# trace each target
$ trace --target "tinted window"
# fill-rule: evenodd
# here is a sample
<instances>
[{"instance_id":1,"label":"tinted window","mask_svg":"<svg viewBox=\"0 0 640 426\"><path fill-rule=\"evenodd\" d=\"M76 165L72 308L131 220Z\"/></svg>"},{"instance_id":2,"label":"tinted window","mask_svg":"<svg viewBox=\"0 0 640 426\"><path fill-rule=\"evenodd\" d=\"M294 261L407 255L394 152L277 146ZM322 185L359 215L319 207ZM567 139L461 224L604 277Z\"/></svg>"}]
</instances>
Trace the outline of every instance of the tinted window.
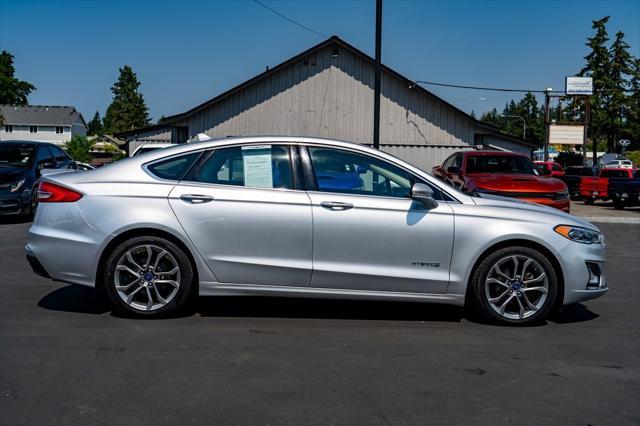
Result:
<instances>
[{"instance_id":1,"label":"tinted window","mask_svg":"<svg viewBox=\"0 0 640 426\"><path fill-rule=\"evenodd\" d=\"M454 155L451 156L445 160L442 167L446 170L449 167L453 165L453 162L456 156Z\"/></svg>"},{"instance_id":2,"label":"tinted window","mask_svg":"<svg viewBox=\"0 0 640 426\"><path fill-rule=\"evenodd\" d=\"M43 145L39 147L38 147L36 159L36 164L40 165L46 162L53 162L53 157L47 146Z\"/></svg>"},{"instance_id":3,"label":"tinted window","mask_svg":"<svg viewBox=\"0 0 640 426\"><path fill-rule=\"evenodd\" d=\"M563 170L561 166L557 164L554 163L552 166L552 170L555 171L561 171Z\"/></svg>"},{"instance_id":4,"label":"tinted window","mask_svg":"<svg viewBox=\"0 0 640 426\"><path fill-rule=\"evenodd\" d=\"M258 145L227 148L215 150L209 158L199 169L196 174L195 180L205 183L263 188L282 188L289 189L293 188L290 154L288 146L270 145Z\"/></svg>"},{"instance_id":5,"label":"tinted window","mask_svg":"<svg viewBox=\"0 0 640 426\"><path fill-rule=\"evenodd\" d=\"M150 173L159 178L169 180L180 180L184 175L195 160L199 157L200 153L192 153L156 162L148 166L147 168Z\"/></svg>"},{"instance_id":6,"label":"tinted window","mask_svg":"<svg viewBox=\"0 0 640 426\"><path fill-rule=\"evenodd\" d=\"M542 172L534 165L532 161L525 157L512 155L473 155L467 157L466 173L489 173L512 174L519 174L542 175Z\"/></svg>"},{"instance_id":7,"label":"tinted window","mask_svg":"<svg viewBox=\"0 0 640 426\"><path fill-rule=\"evenodd\" d=\"M393 165L369 156L342 150L328 148L308 147L313 166L319 191L354 194L409 198L414 177L405 171Z\"/></svg>"},{"instance_id":8,"label":"tinted window","mask_svg":"<svg viewBox=\"0 0 640 426\"><path fill-rule=\"evenodd\" d=\"M595 176L597 173L595 169L590 168L586 167L587 168L579 167L569 167L566 171L566 175L573 176Z\"/></svg>"},{"instance_id":9,"label":"tinted window","mask_svg":"<svg viewBox=\"0 0 640 426\"><path fill-rule=\"evenodd\" d=\"M457 167L460 169L462 169L463 161L463 157L461 154L457 154L459 155L456 155L454 161L453 166Z\"/></svg>"},{"instance_id":10,"label":"tinted window","mask_svg":"<svg viewBox=\"0 0 640 426\"><path fill-rule=\"evenodd\" d=\"M34 147L33 145L23 144L4 144L0 143L0 166L29 167L33 164Z\"/></svg>"}]
</instances>

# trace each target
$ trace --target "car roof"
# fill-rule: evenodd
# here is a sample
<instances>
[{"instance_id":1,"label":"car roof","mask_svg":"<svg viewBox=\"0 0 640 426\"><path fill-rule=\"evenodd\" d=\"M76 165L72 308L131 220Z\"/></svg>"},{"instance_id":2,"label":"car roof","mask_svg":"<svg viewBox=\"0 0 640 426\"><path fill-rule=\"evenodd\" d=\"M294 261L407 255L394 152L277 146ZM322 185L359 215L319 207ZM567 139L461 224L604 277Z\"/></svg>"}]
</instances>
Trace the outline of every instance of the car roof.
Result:
<instances>
[{"instance_id":1,"label":"car roof","mask_svg":"<svg viewBox=\"0 0 640 426\"><path fill-rule=\"evenodd\" d=\"M524 157L525 155L520 153L503 151L494 150L488 151L490 150L477 150L475 151L462 151L463 155L468 156L487 156L491 155L506 156L519 156Z\"/></svg>"},{"instance_id":2,"label":"car roof","mask_svg":"<svg viewBox=\"0 0 640 426\"><path fill-rule=\"evenodd\" d=\"M1 139L0 144L4 144L23 145L56 145L49 142L36 141L26 140L2 140Z\"/></svg>"}]
</instances>

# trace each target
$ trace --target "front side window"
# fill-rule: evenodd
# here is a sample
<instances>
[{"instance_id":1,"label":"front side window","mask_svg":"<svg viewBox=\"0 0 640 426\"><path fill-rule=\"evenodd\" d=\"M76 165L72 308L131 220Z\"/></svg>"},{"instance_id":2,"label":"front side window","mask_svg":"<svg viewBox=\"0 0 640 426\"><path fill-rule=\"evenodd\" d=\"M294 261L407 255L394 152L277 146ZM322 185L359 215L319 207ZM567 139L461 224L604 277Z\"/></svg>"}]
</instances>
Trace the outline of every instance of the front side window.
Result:
<instances>
[{"instance_id":1,"label":"front side window","mask_svg":"<svg viewBox=\"0 0 640 426\"><path fill-rule=\"evenodd\" d=\"M147 167L147 170L153 175L161 179L180 181L184 175L193 163L199 156L201 152L197 152L170 158L152 164Z\"/></svg>"},{"instance_id":2,"label":"front side window","mask_svg":"<svg viewBox=\"0 0 640 426\"><path fill-rule=\"evenodd\" d=\"M344 150L320 147L308 147L319 191L404 198L409 198L414 180L413 176L398 167L373 157Z\"/></svg>"},{"instance_id":3,"label":"front side window","mask_svg":"<svg viewBox=\"0 0 640 426\"><path fill-rule=\"evenodd\" d=\"M274 145L256 145L218 149L200 166L193 177L187 179L204 183L262 188L269 188L292 189L293 185L290 151L288 146Z\"/></svg>"}]
</instances>

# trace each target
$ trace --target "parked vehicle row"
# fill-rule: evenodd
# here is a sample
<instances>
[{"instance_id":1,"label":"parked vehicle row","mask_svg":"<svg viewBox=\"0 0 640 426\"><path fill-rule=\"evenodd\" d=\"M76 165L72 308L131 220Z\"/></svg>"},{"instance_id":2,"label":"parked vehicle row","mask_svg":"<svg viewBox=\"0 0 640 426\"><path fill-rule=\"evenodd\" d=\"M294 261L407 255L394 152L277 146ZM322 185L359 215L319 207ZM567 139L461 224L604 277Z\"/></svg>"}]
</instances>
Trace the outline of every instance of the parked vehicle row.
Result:
<instances>
[{"instance_id":1,"label":"parked vehicle row","mask_svg":"<svg viewBox=\"0 0 640 426\"><path fill-rule=\"evenodd\" d=\"M329 140L292 137L228 138L177 146L126 159L88 173L62 173L43 177L38 192L40 205L28 234L27 257L36 273L60 281L103 288L117 309L143 316L169 315L183 308L197 295L279 295L298 297L405 300L465 305L486 318L506 323L523 324L544 319L554 307L599 297L608 291L604 275L604 238L595 225L556 209L509 200L478 189L485 183L494 185L495 192L520 193L526 185L549 204L569 201L563 182L542 175L527 157L502 153L466 153L447 162L447 178L472 191L463 192L390 155L365 146ZM541 194L533 182L546 188Z\"/></svg>"},{"instance_id":2,"label":"parked vehicle row","mask_svg":"<svg viewBox=\"0 0 640 426\"><path fill-rule=\"evenodd\" d=\"M592 204L597 200L607 200L611 198L609 189L610 179L614 178L619 180L632 179L634 171L630 169L622 168L608 168L600 169L588 167L571 167L566 170L565 176L561 178L567 185L572 199L581 200L588 204Z\"/></svg>"},{"instance_id":3,"label":"parked vehicle row","mask_svg":"<svg viewBox=\"0 0 640 426\"><path fill-rule=\"evenodd\" d=\"M636 206L640 205L640 169L638 169L633 172L632 178L622 177L610 177L609 180L608 193L614 204L614 208L619 210L628 207Z\"/></svg>"}]
</instances>

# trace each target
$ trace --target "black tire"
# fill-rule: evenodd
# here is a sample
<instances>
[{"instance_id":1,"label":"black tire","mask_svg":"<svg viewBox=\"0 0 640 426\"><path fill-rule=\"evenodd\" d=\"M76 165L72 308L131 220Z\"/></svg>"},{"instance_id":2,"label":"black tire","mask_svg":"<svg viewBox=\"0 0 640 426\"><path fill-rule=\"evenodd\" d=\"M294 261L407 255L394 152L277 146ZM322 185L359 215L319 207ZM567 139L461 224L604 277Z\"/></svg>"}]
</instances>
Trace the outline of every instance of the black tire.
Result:
<instances>
[{"instance_id":1,"label":"black tire","mask_svg":"<svg viewBox=\"0 0 640 426\"><path fill-rule=\"evenodd\" d=\"M514 325L525 325L543 321L555 306L558 290L558 283L555 271L551 263L547 257L538 251L527 247L515 246L496 250L481 261L473 273L469 290L469 301L474 309L474 313L482 320L496 323ZM545 298L540 307L529 316L515 319L504 317L493 309L488 299L485 282L496 263L511 256L521 256L533 259L539 265L546 276L548 289ZM519 300L513 299L516 304Z\"/></svg>"},{"instance_id":2,"label":"black tire","mask_svg":"<svg viewBox=\"0 0 640 426\"><path fill-rule=\"evenodd\" d=\"M104 289L115 309L125 314L142 317L162 317L173 316L185 311L197 294L197 285L193 267L186 253L174 243L164 238L153 236L145 236L130 239L118 245L112 250L107 259L103 279ZM152 310L143 310L130 305L121 297L122 293L116 290L116 268L120 260L130 251L139 249L148 246L152 247L152 251L165 250L169 255L164 258L169 259L176 264L179 269L177 277L179 278L179 286L177 290L167 303L160 307ZM152 293L152 297L156 299L152 283L148 289L144 288L136 298L145 298L148 290ZM171 290L167 284L156 284L156 290L162 285ZM176 278L174 277L163 277L161 272L158 272L158 278ZM144 287L136 284L133 288ZM140 262L141 266L146 266ZM149 284L145 280L145 285Z\"/></svg>"},{"instance_id":3,"label":"black tire","mask_svg":"<svg viewBox=\"0 0 640 426\"><path fill-rule=\"evenodd\" d=\"M613 204L615 210L622 210L626 207L625 206L624 202L618 200L614 200Z\"/></svg>"},{"instance_id":4,"label":"black tire","mask_svg":"<svg viewBox=\"0 0 640 426\"><path fill-rule=\"evenodd\" d=\"M38 197L38 189L39 185L36 181L32 189L30 203L29 210L27 214L28 217L32 219L34 218L37 209L38 203L37 201Z\"/></svg>"},{"instance_id":5,"label":"black tire","mask_svg":"<svg viewBox=\"0 0 640 426\"><path fill-rule=\"evenodd\" d=\"M584 200L584 203L587 205L593 205L595 202L596 201L592 198L588 198Z\"/></svg>"}]
</instances>

